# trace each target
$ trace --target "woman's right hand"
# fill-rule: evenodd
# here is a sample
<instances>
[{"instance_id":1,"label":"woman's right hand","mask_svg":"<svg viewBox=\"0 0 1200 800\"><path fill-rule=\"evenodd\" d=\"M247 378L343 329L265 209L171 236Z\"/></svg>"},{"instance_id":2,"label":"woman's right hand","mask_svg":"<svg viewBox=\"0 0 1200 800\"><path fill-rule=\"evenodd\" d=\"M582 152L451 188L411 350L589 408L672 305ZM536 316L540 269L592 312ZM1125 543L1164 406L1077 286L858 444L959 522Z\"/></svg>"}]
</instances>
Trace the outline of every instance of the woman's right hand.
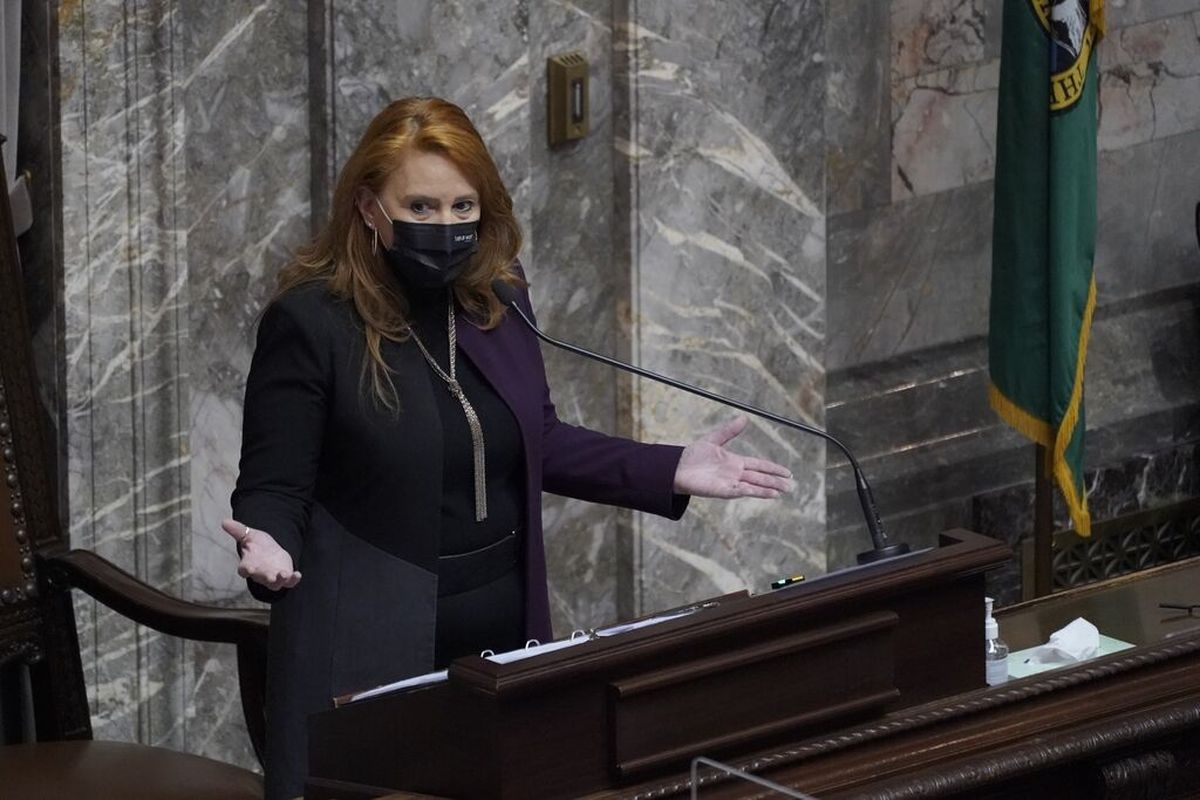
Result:
<instances>
[{"instance_id":1,"label":"woman's right hand","mask_svg":"<svg viewBox=\"0 0 1200 800\"><path fill-rule=\"evenodd\" d=\"M301 573L295 570L291 555L267 532L252 528L233 519L227 519L222 522L222 529L237 541L242 553L237 571L240 576L254 581L272 590L295 587L301 578Z\"/></svg>"}]
</instances>

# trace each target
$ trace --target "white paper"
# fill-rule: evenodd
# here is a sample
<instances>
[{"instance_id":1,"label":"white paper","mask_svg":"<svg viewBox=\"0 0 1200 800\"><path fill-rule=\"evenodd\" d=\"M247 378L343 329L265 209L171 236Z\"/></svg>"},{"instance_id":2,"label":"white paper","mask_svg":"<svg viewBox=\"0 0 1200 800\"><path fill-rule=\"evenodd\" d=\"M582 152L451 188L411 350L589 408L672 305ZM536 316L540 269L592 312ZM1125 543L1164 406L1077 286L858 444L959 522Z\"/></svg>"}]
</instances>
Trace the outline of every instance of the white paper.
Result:
<instances>
[{"instance_id":1,"label":"white paper","mask_svg":"<svg viewBox=\"0 0 1200 800\"><path fill-rule=\"evenodd\" d=\"M389 693L440 682L447 680L448 673L447 669L412 677L364 691L351 695L348 702L354 702Z\"/></svg>"},{"instance_id":2,"label":"white paper","mask_svg":"<svg viewBox=\"0 0 1200 800\"><path fill-rule=\"evenodd\" d=\"M505 664L552 652L589 641L589 637L583 636L530 646L525 648L495 654L485 657L491 662Z\"/></svg>"},{"instance_id":3,"label":"white paper","mask_svg":"<svg viewBox=\"0 0 1200 800\"><path fill-rule=\"evenodd\" d=\"M1008 657L1008 671L1010 679L1018 679L1050 670L1067 667L1076 662L1069 662L1059 659L1047 662L1040 660L1046 645L1038 645L1024 650L1011 652ZM1132 643L1126 642L1101 634L1097 656L1106 655L1135 647Z\"/></svg>"},{"instance_id":4,"label":"white paper","mask_svg":"<svg viewBox=\"0 0 1200 800\"><path fill-rule=\"evenodd\" d=\"M665 622L691 615L702 608L708 607L708 603L681 609L675 611L643 619L599 629L594 632L597 637L610 637L656 625Z\"/></svg>"}]
</instances>

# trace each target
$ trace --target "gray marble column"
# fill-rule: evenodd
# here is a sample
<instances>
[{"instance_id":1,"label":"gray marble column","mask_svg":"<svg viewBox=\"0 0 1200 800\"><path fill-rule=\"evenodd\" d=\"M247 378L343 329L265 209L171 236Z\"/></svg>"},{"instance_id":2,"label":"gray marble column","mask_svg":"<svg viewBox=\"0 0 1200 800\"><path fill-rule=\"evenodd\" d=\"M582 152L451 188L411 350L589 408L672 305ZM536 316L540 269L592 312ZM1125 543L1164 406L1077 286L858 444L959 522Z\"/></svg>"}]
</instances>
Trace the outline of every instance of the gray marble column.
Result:
<instances>
[{"instance_id":1,"label":"gray marble column","mask_svg":"<svg viewBox=\"0 0 1200 800\"><path fill-rule=\"evenodd\" d=\"M177 200L183 191L183 111L171 45L180 34L180 18L171 4L149 3L133 7L114 2L62 6L61 40L64 231L64 282L69 518L71 543L93 550L164 591L180 595L189 565L190 490L187 403L186 231L182 228ZM93 602L81 599L77 604L80 638L97 736L182 747L189 696L188 651L179 642L142 630Z\"/></svg>"},{"instance_id":2,"label":"gray marble column","mask_svg":"<svg viewBox=\"0 0 1200 800\"><path fill-rule=\"evenodd\" d=\"M538 13L530 13L530 74L528 135L531 173L529 271L541 326L557 335L603 353L618 352L618 319L627 279L613 259L613 160L611 0L575 0L571 2L534 3ZM629 512L547 495L543 509L553 622L559 634L612 622L627 608L628 582L621 576L622 564L627 570ZM610 433L626 433L618 413L616 388L621 376L610 368L544 347L548 377L561 418ZM551 149L547 144L546 58L577 49L589 60L590 133L584 139Z\"/></svg>"},{"instance_id":3,"label":"gray marble column","mask_svg":"<svg viewBox=\"0 0 1200 800\"><path fill-rule=\"evenodd\" d=\"M825 258L823 2L743 3L734 14L725 2L620 4L617 51L624 54L622 125L615 134L628 193L618 199L617 220L631 228L631 350L640 364L816 424L823 423ZM745 587L762 591L775 576L824 570L824 445L754 418L737 448L786 463L796 475L796 491L783 502L694 500L683 525L642 517L635 527L636 609L646 612ZM683 442L732 415L720 407L641 380L633 386L634 432L644 439Z\"/></svg>"},{"instance_id":4,"label":"gray marble column","mask_svg":"<svg viewBox=\"0 0 1200 800\"><path fill-rule=\"evenodd\" d=\"M307 82L304 70L305 19L280 2L201 4L96 2L62 7L61 36L66 371L69 515L72 543L95 550L140 578L174 595L215 604L249 604L232 549L216 526L227 510L240 444L240 404L256 315L272 290L275 272L308 229ZM135 627L88 600L77 603L80 634L97 737L159 744L249 766L256 764L245 737L232 648L178 642Z\"/></svg>"},{"instance_id":5,"label":"gray marble column","mask_svg":"<svg viewBox=\"0 0 1200 800\"><path fill-rule=\"evenodd\" d=\"M185 319L190 344L185 365L190 401L187 408L192 503L190 547L193 562L183 591L189 599L221 605L255 606L236 572L237 559L231 541L218 525L229 513L229 497L236 479L241 440L241 406L258 316L275 288L276 274L309 232L309 124L306 64L307 21L293 3L240 0L236 2L181 4L183 34L175 49L186 114L184 190L177 200L186 230L189 305ZM191 646L186 750L246 766L257 766L245 735L232 646L196 644Z\"/></svg>"},{"instance_id":6,"label":"gray marble column","mask_svg":"<svg viewBox=\"0 0 1200 800\"><path fill-rule=\"evenodd\" d=\"M530 59L527 43L530 10L522 0L482 4L460 0L445 3L428 0L394 3L377 0L329 0L326 4L330 34L324 46L330 51L325 56L327 118L332 127L325 135L331 143L332 172L337 170L356 146L368 123L388 102L408 96L425 95L441 96L461 106L479 129L512 196L522 227L529 230L529 158L528 135Z\"/></svg>"}]
</instances>

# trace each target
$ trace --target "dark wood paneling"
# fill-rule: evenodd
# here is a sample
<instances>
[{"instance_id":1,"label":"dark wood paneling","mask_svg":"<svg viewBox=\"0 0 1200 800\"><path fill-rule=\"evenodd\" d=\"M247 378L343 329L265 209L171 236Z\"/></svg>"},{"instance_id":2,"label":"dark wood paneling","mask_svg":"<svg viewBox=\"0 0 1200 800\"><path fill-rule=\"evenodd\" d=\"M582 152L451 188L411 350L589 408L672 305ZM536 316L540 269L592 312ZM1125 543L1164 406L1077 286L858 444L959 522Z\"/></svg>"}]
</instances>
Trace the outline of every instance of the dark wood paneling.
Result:
<instances>
[{"instance_id":1,"label":"dark wood paneling","mask_svg":"<svg viewBox=\"0 0 1200 800\"><path fill-rule=\"evenodd\" d=\"M611 683L615 769L622 778L683 761L696 752L718 753L818 724L827 724L891 705L901 694L894 686L894 631L899 618L892 612L880 612L810 631L628 677ZM811 675L822 675L820 681L802 678ZM669 719L662 716L663 708L672 710Z\"/></svg>"},{"instance_id":2,"label":"dark wood paneling","mask_svg":"<svg viewBox=\"0 0 1200 800\"><path fill-rule=\"evenodd\" d=\"M963 531L946 534L939 548L754 597L741 593L714 599L688 616L502 665L473 655L452 663L446 683L347 705L310 717L310 798L335 797L322 787L381 787L469 798L571 798L684 769L698 749L734 754L772 746L802 733L829 730L983 685L983 570L1007 559L1008 550L993 540Z\"/></svg>"}]
</instances>

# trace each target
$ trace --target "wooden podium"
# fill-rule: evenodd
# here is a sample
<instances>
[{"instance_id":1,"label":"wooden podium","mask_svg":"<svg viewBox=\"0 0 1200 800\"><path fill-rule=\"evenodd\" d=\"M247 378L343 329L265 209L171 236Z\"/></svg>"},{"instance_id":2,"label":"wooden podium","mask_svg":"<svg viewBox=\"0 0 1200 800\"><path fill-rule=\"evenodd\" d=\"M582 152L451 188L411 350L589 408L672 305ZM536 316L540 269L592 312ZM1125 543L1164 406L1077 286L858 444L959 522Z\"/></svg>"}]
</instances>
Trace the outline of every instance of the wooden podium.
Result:
<instances>
[{"instance_id":1,"label":"wooden podium","mask_svg":"<svg viewBox=\"0 0 1200 800\"><path fill-rule=\"evenodd\" d=\"M821 577L766 594L733 593L698 605L692 614L504 664L473 655L453 662L445 681L355 702L310 717L310 770L306 798L368 798L400 791L455 798L577 797L682 772L693 756L733 757L984 686L983 656L984 572L1008 560L1009 549L996 540L959 530L943 534L939 547Z\"/></svg>"}]
</instances>

